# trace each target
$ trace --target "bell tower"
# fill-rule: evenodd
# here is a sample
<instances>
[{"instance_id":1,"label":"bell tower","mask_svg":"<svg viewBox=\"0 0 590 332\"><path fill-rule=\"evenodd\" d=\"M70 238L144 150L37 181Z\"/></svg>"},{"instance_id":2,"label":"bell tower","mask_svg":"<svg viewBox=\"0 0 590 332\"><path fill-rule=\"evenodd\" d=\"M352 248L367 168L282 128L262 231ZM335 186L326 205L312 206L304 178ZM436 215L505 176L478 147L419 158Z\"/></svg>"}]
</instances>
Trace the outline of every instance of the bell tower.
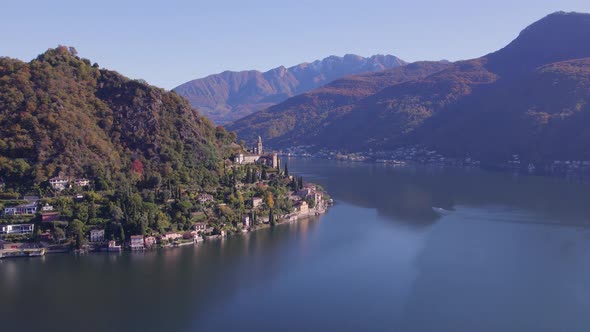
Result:
<instances>
[{"instance_id":1,"label":"bell tower","mask_svg":"<svg viewBox=\"0 0 590 332\"><path fill-rule=\"evenodd\" d=\"M262 140L260 136L258 137L257 148L257 154L262 156L263 152Z\"/></svg>"}]
</instances>

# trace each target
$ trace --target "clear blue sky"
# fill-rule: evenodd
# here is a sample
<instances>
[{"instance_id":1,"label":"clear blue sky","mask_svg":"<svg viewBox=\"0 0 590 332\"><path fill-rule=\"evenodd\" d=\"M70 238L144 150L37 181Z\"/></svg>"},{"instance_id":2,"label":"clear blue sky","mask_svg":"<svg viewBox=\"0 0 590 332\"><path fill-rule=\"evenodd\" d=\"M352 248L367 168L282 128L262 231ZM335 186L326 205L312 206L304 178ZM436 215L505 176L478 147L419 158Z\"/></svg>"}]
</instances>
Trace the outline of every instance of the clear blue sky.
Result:
<instances>
[{"instance_id":1,"label":"clear blue sky","mask_svg":"<svg viewBox=\"0 0 590 332\"><path fill-rule=\"evenodd\" d=\"M0 54L28 61L49 48L61 44L75 47L81 56L132 78L142 78L152 84L170 89L186 81L222 71L252 69L266 70L281 65L289 66L333 55L351 53L367 56L375 54L393 54L407 61L448 59L453 60L477 57L500 48L515 38L524 27L552 12L560 10L590 12L590 0L501 0L491 1L455 0L440 1L414 0L313 1L247 0L236 1L166 0L159 1L111 0L90 1L76 0L21 0L2 2Z\"/></svg>"}]
</instances>

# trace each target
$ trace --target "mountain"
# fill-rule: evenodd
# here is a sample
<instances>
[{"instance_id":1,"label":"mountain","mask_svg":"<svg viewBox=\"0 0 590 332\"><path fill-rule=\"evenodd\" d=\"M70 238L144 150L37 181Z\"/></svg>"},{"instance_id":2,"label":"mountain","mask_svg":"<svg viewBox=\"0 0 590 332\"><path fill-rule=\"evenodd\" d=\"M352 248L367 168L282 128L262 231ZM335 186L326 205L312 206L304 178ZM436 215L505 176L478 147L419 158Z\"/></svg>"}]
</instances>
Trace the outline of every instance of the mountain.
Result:
<instances>
[{"instance_id":1,"label":"mountain","mask_svg":"<svg viewBox=\"0 0 590 332\"><path fill-rule=\"evenodd\" d=\"M386 150L405 145L425 145L451 156L472 156L491 163L505 160L512 154L519 154L529 161L546 161L556 159L590 159L590 74L588 67L590 55L590 14L560 12L549 15L522 31L518 37L505 48L477 59L455 62L444 69L416 79L398 82L345 106L328 107L321 117L316 117L302 129L298 126L280 127L281 123L300 123L309 118L309 109L294 106L295 97L237 122L229 128L242 137L261 135L268 145L279 147L294 145L312 145L351 151L359 151L369 149ZM315 103L322 104L324 100L319 98Z\"/></svg>"},{"instance_id":2,"label":"mountain","mask_svg":"<svg viewBox=\"0 0 590 332\"><path fill-rule=\"evenodd\" d=\"M304 63L288 68L282 66L265 72L255 70L236 72L229 71L190 81L172 89L177 93L185 98L195 107L199 109L216 123L222 124L234 121L252 113L283 101L292 96L300 94L321 86L343 76L368 72L372 72L405 65L404 61L392 55L377 55L367 58L349 54L342 57L332 56L309 63Z\"/></svg>"},{"instance_id":3,"label":"mountain","mask_svg":"<svg viewBox=\"0 0 590 332\"><path fill-rule=\"evenodd\" d=\"M150 181L179 183L204 186L217 181L219 170L216 161L223 157L223 150L235 137L214 126L189 105L187 101L174 93L148 85L144 82L128 79L115 72L102 69L88 60L79 58L73 48L61 47L49 50L28 63L4 57L0 59L0 131L0 179L8 184L25 187L42 182L53 176L88 177L96 180L97 185L111 186L138 175Z\"/></svg>"},{"instance_id":4,"label":"mountain","mask_svg":"<svg viewBox=\"0 0 590 332\"><path fill-rule=\"evenodd\" d=\"M238 133L240 138L250 142L260 135L268 142L275 146L307 145L314 144L315 139L332 121L354 104L380 91L385 87L426 77L451 65L447 62L417 62L411 64L383 71L345 77L334 81L318 89L293 97L282 103L240 119L228 127Z\"/></svg>"}]
</instances>

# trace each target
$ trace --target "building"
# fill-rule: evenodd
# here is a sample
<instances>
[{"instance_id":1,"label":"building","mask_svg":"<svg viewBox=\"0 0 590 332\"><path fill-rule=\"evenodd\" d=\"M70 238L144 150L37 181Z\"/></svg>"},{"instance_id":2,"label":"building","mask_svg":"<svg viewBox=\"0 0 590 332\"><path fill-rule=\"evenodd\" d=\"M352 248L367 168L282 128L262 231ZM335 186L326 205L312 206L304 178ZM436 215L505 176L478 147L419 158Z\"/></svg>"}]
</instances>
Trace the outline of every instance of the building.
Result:
<instances>
[{"instance_id":1,"label":"building","mask_svg":"<svg viewBox=\"0 0 590 332\"><path fill-rule=\"evenodd\" d=\"M212 202L214 201L214 197L210 194L202 193L198 195L197 200L199 203L204 204L208 202Z\"/></svg>"},{"instance_id":2,"label":"building","mask_svg":"<svg viewBox=\"0 0 590 332\"><path fill-rule=\"evenodd\" d=\"M161 236L161 240L169 241L173 241L177 239L181 239L183 236L182 234L176 233L168 233Z\"/></svg>"},{"instance_id":3,"label":"building","mask_svg":"<svg viewBox=\"0 0 590 332\"><path fill-rule=\"evenodd\" d=\"M49 179L49 182L51 186L54 190L63 190L70 186L69 185L70 179L68 178L56 177Z\"/></svg>"},{"instance_id":4,"label":"building","mask_svg":"<svg viewBox=\"0 0 590 332\"><path fill-rule=\"evenodd\" d=\"M256 150L256 155L257 153L260 157L263 153L263 149L262 140L260 136L258 136L258 138Z\"/></svg>"},{"instance_id":5,"label":"building","mask_svg":"<svg viewBox=\"0 0 590 332\"><path fill-rule=\"evenodd\" d=\"M102 242L104 241L105 233L104 229L94 229L90 231L90 242Z\"/></svg>"},{"instance_id":6,"label":"building","mask_svg":"<svg viewBox=\"0 0 590 332\"><path fill-rule=\"evenodd\" d=\"M261 156L256 154L238 154L234 159L234 163L239 164L251 164L255 163L259 160Z\"/></svg>"},{"instance_id":7,"label":"building","mask_svg":"<svg viewBox=\"0 0 590 332\"><path fill-rule=\"evenodd\" d=\"M15 224L13 225L0 225L0 234L6 235L19 234L32 234L34 230L34 225L32 224Z\"/></svg>"},{"instance_id":8,"label":"building","mask_svg":"<svg viewBox=\"0 0 590 332\"><path fill-rule=\"evenodd\" d=\"M34 203L23 204L18 206L10 207L6 207L4 210L4 214L7 215L32 215L36 213L37 211L37 202L32 202Z\"/></svg>"},{"instance_id":9,"label":"building","mask_svg":"<svg viewBox=\"0 0 590 332\"><path fill-rule=\"evenodd\" d=\"M252 206L253 208L257 208L257 207L262 205L263 201L263 199L258 197L253 197L252 200Z\"/></svg>"},{"instance_id":10,"label":"building","mask_svg":"<svg viewBox=\"0 0 590 332\"><path fill-rule=\"evenodd\" d=\"M42 222L52 222L58 220L59 220L60 215L59 212L41 212Z\"/></svg>"},{"instance_id":11,"label":"building","mask_svg":"<svg viewBox=\"0 0 590 332\"><path fill-rule=\"evenodd\" d=\"M245 216L244 217L242 223L243 221L243 227L245 228L250 227L251 223L250 217L247 215Z\"/></svg>"},{"instance_id":12,"label":"building","mask_svg":"<svg viewBox=\"0 0 590 332\"><path fill-rule=\"evenodd\" d=\"M46 203L41 209L41 211L45 212L49 211L53 211L54 209L54 207Z\"/></svg>"},{"instance_id":13,"label":"building","mask_svg":"<svg viewBox=\"0 0 590 332\"><path fill-rule=\"evenodd\" d=\"M75 186L84 187L89 185L90 184L90 180L83 178L79 178L81 179L76 179L74 180L74 184Z\"/></svg>"},{"instance_id":14,"label":"building","mask_svg":"<svg viewBox=\"0 0 590 332\"><path fill-rule=\"evenodd\" d=\"M144 244L146 248L149 248L155 245L156 243L156 238L153 236L146 236L144 240Z\"/></svg>"},{"instance_id":15,"label":"building","mask_svg":"<svg viewBox=\"0 0 590 332\"><path fill-rule=\"evenodd\" d=\"M144 248L144 236L142 235L132 235L130 239L130 246L131 250L143 250Z\"/></svg>"},{"instance_id":16,"label":"building","mask_svg":"<svg viewBox=\"0 0 590 332\"><path fill-rule=\"evenodd\" d=\"M305 214L309 213L309 207L307 203L308 202L303 201L299 203L298 202L297 208L301 214Z\"/></svg>"},{"instance_id":17,"label":"building","mask_svg":"<svg viewBox=\"0 0 590 332\"><path fill-rule=\"evenodd\" d=\"M196 232L200 232L205 231L207 227L207 223L203 222L199 222L195 224L194 229Z\"/></svg>"}]
</instances>

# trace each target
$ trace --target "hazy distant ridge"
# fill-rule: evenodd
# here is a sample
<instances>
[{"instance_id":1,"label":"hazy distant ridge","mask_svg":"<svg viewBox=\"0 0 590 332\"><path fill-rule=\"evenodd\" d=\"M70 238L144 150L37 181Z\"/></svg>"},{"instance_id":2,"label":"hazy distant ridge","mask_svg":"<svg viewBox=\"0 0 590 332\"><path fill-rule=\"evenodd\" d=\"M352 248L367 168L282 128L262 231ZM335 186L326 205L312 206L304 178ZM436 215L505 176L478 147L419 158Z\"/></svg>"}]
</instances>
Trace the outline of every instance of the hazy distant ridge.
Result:
<instances>
[{"instance_id":1,"label":"hazy distant ridge","mask_svg":"<svg viewBox=\"0 0 590 332\"><path fill-rule=\"evenodd\" d=\"M175 88L175 92L189 100L192 106L200 109L202 113L217 123L225 123L233 121L257 111L281 102L292 96L306 92L344 76L368 72L372 72L400 66L406 64L403 60L391 55L376 55L367 58L355 55L349 54L342 57L332 56L309 63L304 63L288 68L283 66L264 72L254 70L235 72L228 71L203 78L190 81Z\"/></svg>"}]
</instances>

